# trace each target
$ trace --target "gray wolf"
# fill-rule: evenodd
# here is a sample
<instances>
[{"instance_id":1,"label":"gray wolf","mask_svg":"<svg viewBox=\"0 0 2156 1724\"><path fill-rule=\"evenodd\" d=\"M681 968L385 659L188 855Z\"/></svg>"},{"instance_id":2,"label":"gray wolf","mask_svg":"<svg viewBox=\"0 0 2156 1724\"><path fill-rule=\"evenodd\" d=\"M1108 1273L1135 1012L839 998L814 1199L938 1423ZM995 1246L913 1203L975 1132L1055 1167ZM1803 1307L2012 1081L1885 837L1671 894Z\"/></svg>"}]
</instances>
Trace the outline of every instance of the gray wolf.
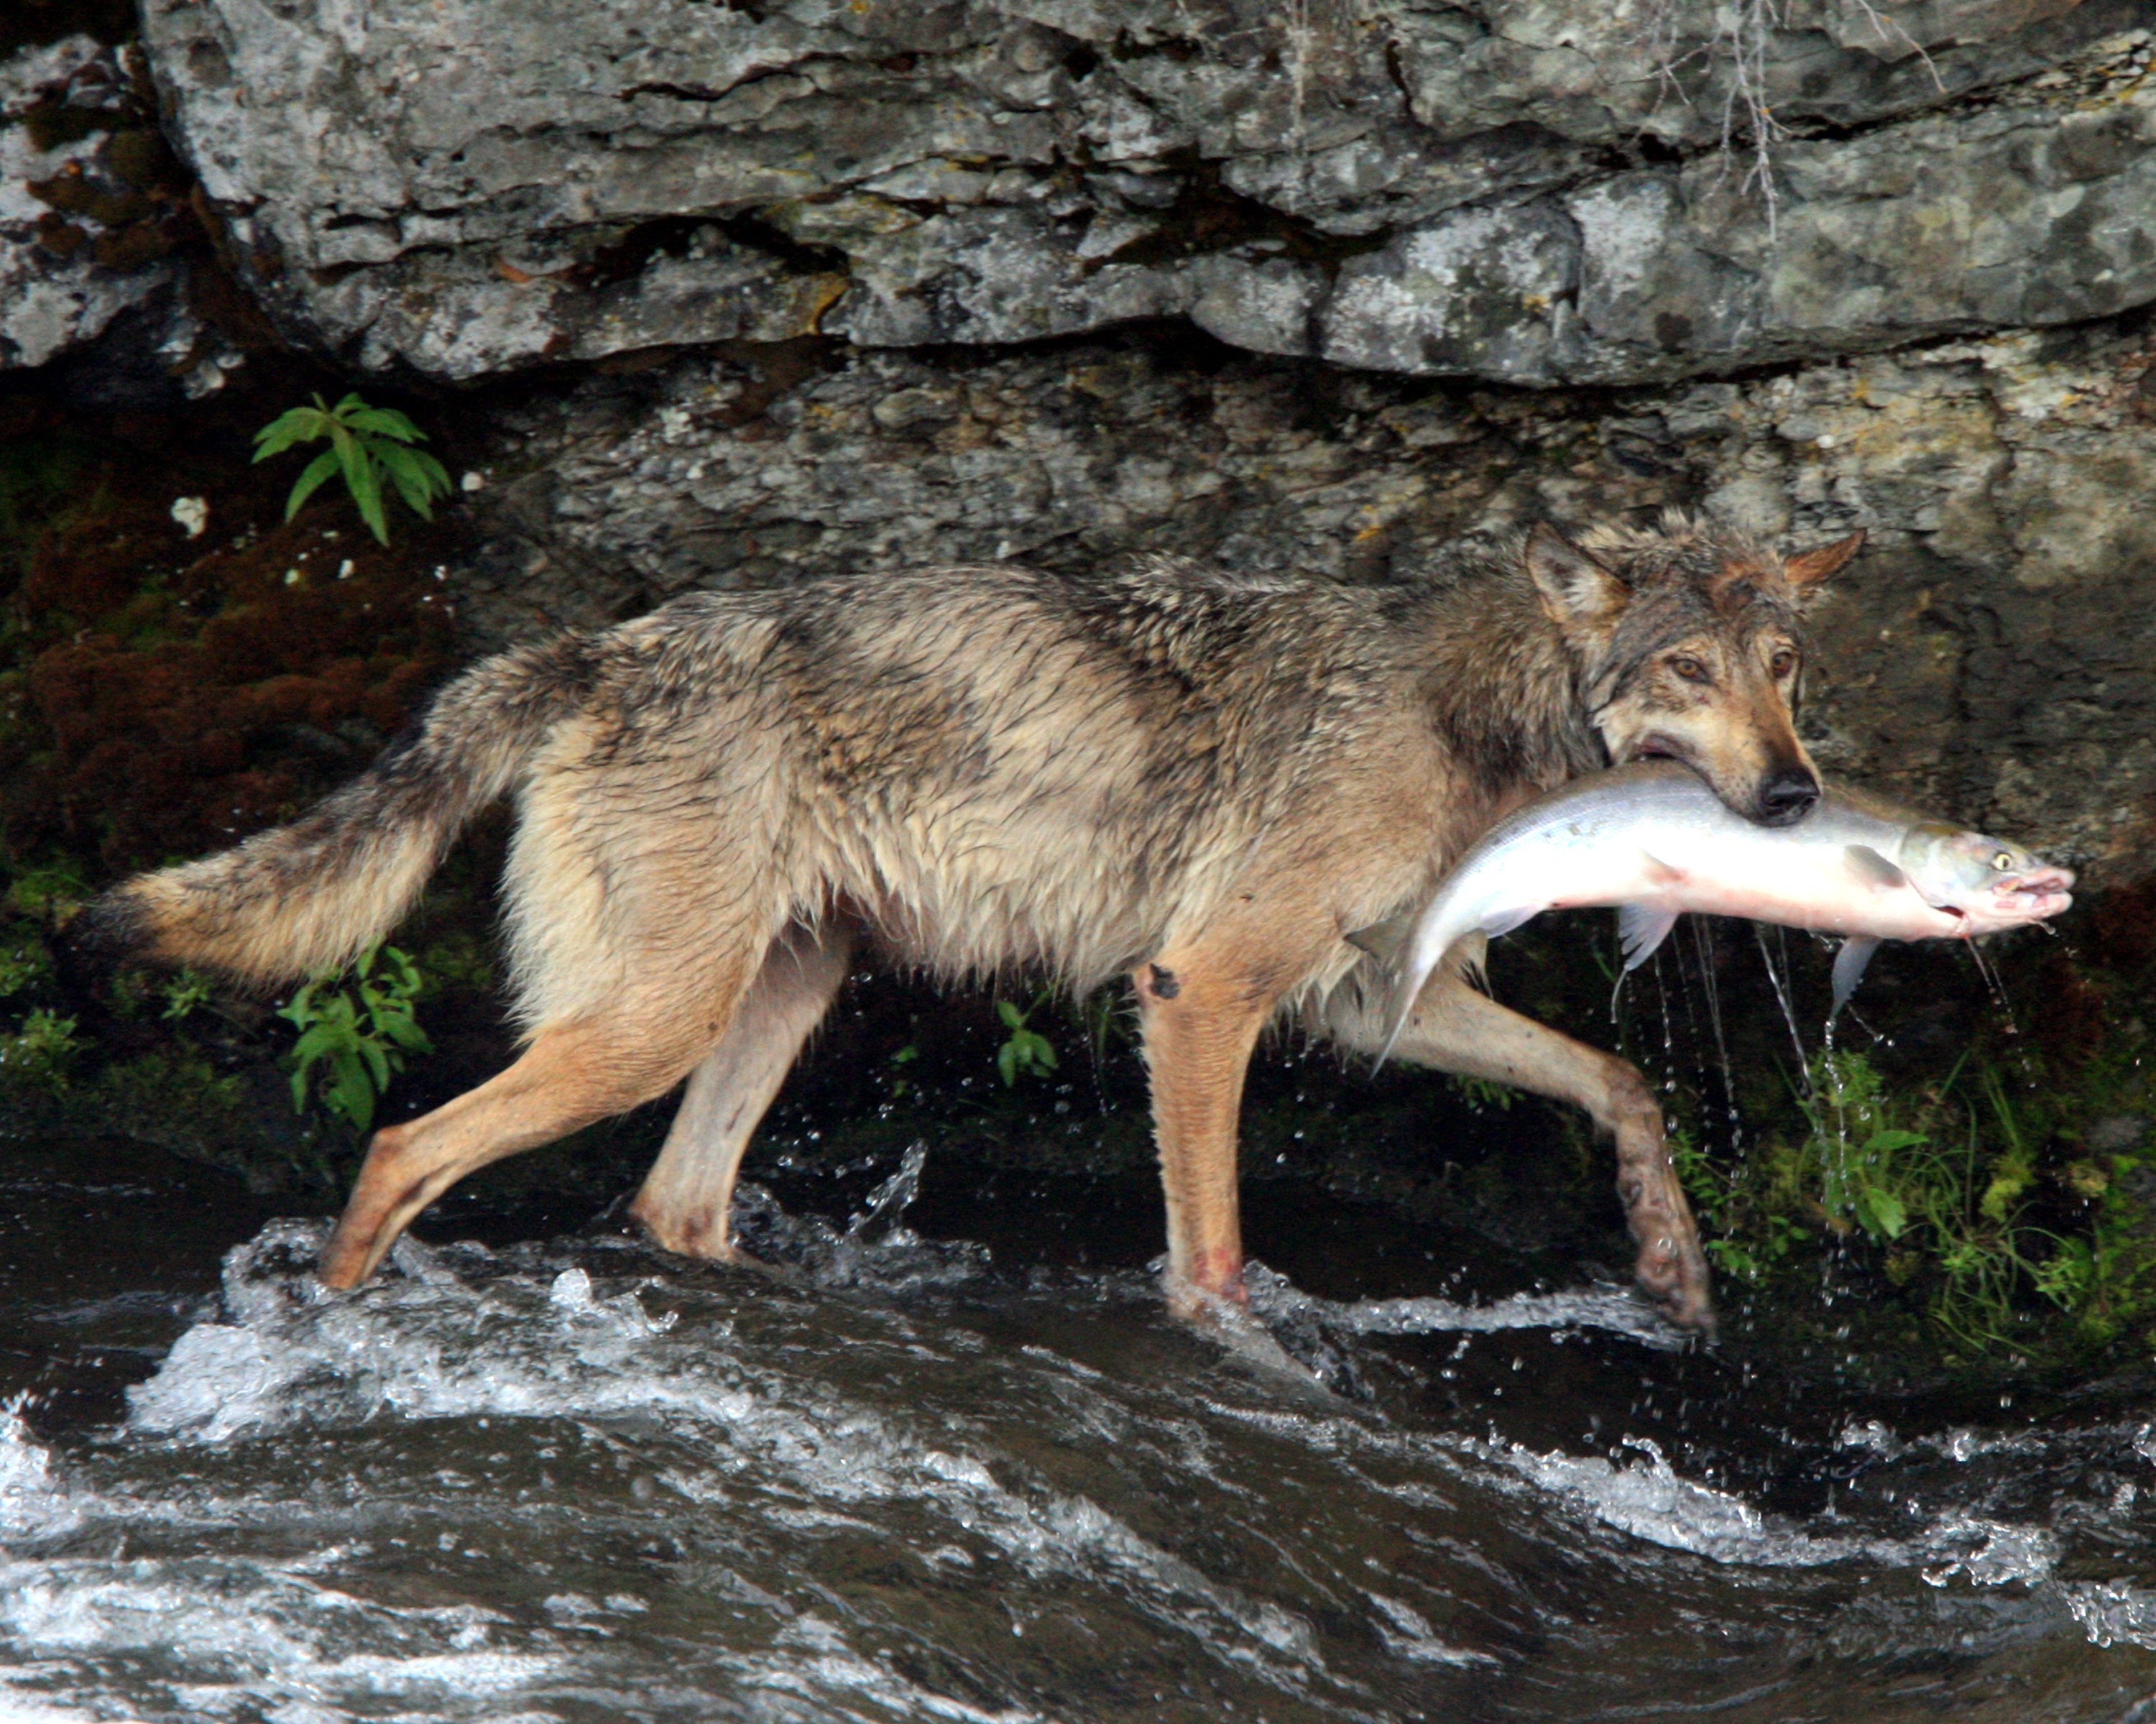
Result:
<instances>
[{"instance_id":1,"label":"gray wolf","mask_svg":"<svg viewBox=\"0 0 2156 1724\"><path fill-rule=\"evenodd\" d=\"M1788 559L1725 532L1676 518L1568 539L1550 526L1448 546L1418 578L1375 588L1230 575L1155 557L1072 578L1001 565L824 579L786 590L692 595L612 629L509 650L461 675L370 770L300 819L208 859L127 880L86 911L85 938L109 957L202 967L268 988L341 964L393 927L469 817L505 794L518 812L505 883L507 947L526 1050L506 1071L428 1115L377 1131L319 1270L336 1288L363 1280L414 1215L466 1173L688 1083L677 1118L633 1209L660 1245L698 1257L729 1258L728 1203L748 1139L860 947L951 977L1037 967L1081 990L1121 974L1135 993L1167 1203L1169 1296L1191 1314L1243 1293L1235 1147L1244 1071L1262 1029L1279 1018L1372 1053L1384 1039L1383 986L1348 936L1423 901L1453 859L1508 810L1574 775L1642 757L1680 760L1747 819L1786 824L1817 799L1818 779L1793 726L1805 593L1855 555L1862 536ZM1640 1280L1682 1323L1712 1321L1707 1272L1653 1094L1635 1069L1497 1005L1450 968L1431 977L1400 1038L1399 1057L1575 1103L1613 1136Z\"/></svg>"}]
</instances>

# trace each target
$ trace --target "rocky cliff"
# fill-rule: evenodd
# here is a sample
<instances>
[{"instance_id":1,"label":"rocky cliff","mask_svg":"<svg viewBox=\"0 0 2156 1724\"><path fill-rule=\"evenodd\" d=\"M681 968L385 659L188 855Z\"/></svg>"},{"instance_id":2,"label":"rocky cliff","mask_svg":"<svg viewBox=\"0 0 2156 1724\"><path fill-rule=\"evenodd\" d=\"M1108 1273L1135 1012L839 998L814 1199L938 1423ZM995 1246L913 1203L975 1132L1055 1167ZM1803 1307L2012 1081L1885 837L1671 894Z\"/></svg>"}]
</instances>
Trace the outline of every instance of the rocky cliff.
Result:
<instances>
[{"instance_id":1,"label":"rocky cliff","mask_svg":"<svg viewBox=\"0 0 2156 1724\"><path fill-rule=\"evenodd\" d=\"M117 90L148 90L188 177L187 212L284 343L410 389L528 380L491 418L470 511L482 542L456 578L470 644L634 610L682 588L939 558L1012 556L1057 567L1140 546L1358 581L1396 578L1435 537L1497 520L1706 506L1800 543L1866 527L1872 546L1822 610L1823 654L1804 721L1830 766L2067 849L2113 880L2139 872L2156 818L2153 345L2141 308L2156 299L2156 5L2117 0L1281 0L557 3L558 0L146 0L141 79L87 43L27 49L0 85L0 364L46 364L128 313L191 388L213 388L238 356L190 310L184 248L135 256L110 238L142 221L116 156Z\"/></svg>"}]
</instances>

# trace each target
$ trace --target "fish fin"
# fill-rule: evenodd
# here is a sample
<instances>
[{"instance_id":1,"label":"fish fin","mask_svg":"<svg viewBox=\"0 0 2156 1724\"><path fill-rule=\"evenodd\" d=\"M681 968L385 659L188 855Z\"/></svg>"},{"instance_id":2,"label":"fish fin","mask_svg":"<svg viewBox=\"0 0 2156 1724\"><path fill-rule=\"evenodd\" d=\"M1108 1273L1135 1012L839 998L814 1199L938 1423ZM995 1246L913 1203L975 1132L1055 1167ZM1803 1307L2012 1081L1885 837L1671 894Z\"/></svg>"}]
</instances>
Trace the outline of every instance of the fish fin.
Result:
<instances>
[{"instance_id":1,"label":"fish fin","mask_svg":"<svg viewBox=\"0 0 2156 1724\"><path fill-rule=\"evenodd\" d=\"M1453 952L1458 955L1456 973L1486 994L1490 993L1486 967L1490 937L1481 931L1471 931L1454 944Z\"/></svg>"},{"instance_id":2,"label":"fish fin","mask_svg":"<svg viewBox=\"0 0 2156 1724\"><path fill-rule=\"evenodd\" d=\"M1404 912L1343 936L1347 942L1388 966L1394 962L1414 924L1414 917L1411 913Z\"/></svg>"},{"instance_id":3,"label":"fish fin","mask_svg":"<svg viewBox=\"0 0 2156 1724\"><path fill-rule=\"evenodd\" d=\"M1897 890L1909 884L1907 876L1902 870L1872 847L1861 844L1845 846L1845 854L1853 874L1878 891Z\"/></svg>"},{"instance_id":4,"label":"fish fin","mask_svg":"<svg viewBox=\"0 0 2156 1724\"><path fill-rule=\"evenodd\" d=\"M1686 878L1684 870L1666 862L1650 853L1642 852L1649 881L1657 886L1676 885Z\"/></svg>"},{"instance_id":5,"label":"fish fin","mask_svg":"<svg viewBox=\"0 0 2156 1724\"><path fill-rule=\"evenodd\" d=\"M1547 905L1536 905L1502 911L1480 924L1477 931L1487 940L1500 937L1515 930L1543 912Z\"/></svg>"},{"instance_id":6,"label":"fish fin","mask_svg":"<svg viewBox=\"0 0 2156 1724\"><path fill-rule=\"evenodd\" d=\"M1460 964L1481 972L1489 939L1503 936L1541 913L1547 906L1540 903L1502 909L1454 939L1433 963L1419 970L1407 962L1396 966L1392 1023L1373 1070L1373 1075L1387 1063L1428 977L1470 942L1479 942ZM1404 942L1399 949L1404 957L1409 948Z\"/></svg>"},{"instance_id":7,"label":"fish fin","mask_svg":"<svg viewBox=\"0 0 2156 1724\"><path fill-rule=\"evenodd\" d=\"M1881 942L1871 936L1856 936L1845 939L1832 968L1833 993L1829 1023L1834 1020L1855 991L1868 964Z\"/></svg>"},{"instance_id":8,"label":"fish fin","mask_svg":"<svg viewBox=\"0 0 2156 1724\"><path fill-rule=\"evenodd\" d=\"M1618 922L1625 969L1629 972L1644 963L1668 937L1681 912L1635 903L1619 906Z\"/></svg>"}]
</instances>

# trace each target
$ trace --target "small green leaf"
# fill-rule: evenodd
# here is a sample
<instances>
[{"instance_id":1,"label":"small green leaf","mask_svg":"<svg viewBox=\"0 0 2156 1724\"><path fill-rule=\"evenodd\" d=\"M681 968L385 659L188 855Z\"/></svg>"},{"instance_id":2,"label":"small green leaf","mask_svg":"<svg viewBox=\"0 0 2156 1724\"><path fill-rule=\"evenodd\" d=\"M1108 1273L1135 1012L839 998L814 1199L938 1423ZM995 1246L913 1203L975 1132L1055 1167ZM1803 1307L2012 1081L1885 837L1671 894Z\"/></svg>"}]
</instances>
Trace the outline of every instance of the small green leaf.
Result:
<instances>
[{"instance_id":1,"label":"small green leaf","mask_svg":"<svg viewBox=\"0 0 2156 1724\"><path fill-rule=\"evenodd\" d=\"M1907 1225L1907 1208L1898 1196L1884 1187L1868 1185L1860 1188L1854 1203L1857 1219L1868 1234L1876 1238L1898 1239Z\"/></svg>"},{"instance_id":2,"label":"small green leaf","mask_svg":"<svg viewBox=\"0 0 2156 1724\"><path fill-rule=\"evenodd\" d=\"M1926 1134L1912 1131L1883 1128L1874 1131L1866 1138L1865 1146L1867 1150L1887 1154L1902 1149L1922 1147L1930 1141Z\"/></svg>"},{"instance_id":3,"label":"small green leaf","mask_svg":"<svg viewBox=\"0 0 2156 1724\"><path fill-rule=\"evenodd\" d=\"M285 451L296 444L314 440L324 435L323 415L313 408L296 408L290 409L254 434L257 447L253 459L258 463Z\"/></svg>"},{"instance_id":4,"label":"small green leaf","mask_svg":"<svg viewBox=\"0 0 2156 1724\"><path fill-rule=\"evenodd\" d=\"M310 495L337 471L338 463L335 450L325 450L313 459L295 483L288 498L285 516L286 521L292 520Z\"/></svg>"},{"instance_id":5,"label":"small green leaf","mask_svg":"<svg viewBox=\"0 0 2156 1724\"><path fill-rule=\"evenodd\" d=\"M396 1015L377 1019L377 1028L399 1046L414 1052L433 1052L433 1044L425 1032L408 1016Z\"/></svg>"},{"instance_id":6,"label":"small green leaf","mask_svg":"<svg viewBox=\"0 0 2156 1724\"><path fill-rule=\"evenodd\" d=\"M424 469L419 467L415 453L393 444L372 444L372 452L405 503L424 520L431 520L431 490Z\"/></svg>"},{"instance_id":7,"label":"small green leaf","mask_svg":"<svg viewBox=\"0 0 2156 1724\"><path fill-rule=\"evenodd\" d=\"M408 417L395 409L377 408L359 404L347 413L340 409L340 415L356 432L390 438L406 444L427 439ZM347 398L357 403L358 397Z\"/></svg>"}]
</instances>

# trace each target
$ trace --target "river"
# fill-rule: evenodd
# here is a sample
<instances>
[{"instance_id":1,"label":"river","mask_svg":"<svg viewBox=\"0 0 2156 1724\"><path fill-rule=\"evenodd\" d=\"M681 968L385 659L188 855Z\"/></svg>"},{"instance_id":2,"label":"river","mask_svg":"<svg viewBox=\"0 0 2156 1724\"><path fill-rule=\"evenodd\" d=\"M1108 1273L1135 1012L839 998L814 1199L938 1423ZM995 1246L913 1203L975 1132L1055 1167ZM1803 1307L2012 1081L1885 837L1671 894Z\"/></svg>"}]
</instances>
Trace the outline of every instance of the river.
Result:
<instances>
[{"instance_id":1,"label":"river","mask_svg":"<svg viewBox=\"0 0 2156 1724\"><path fill-rule=\"evenodd\" d=\"M305 1272L324 1222L278 1215L202 1170L119 1145L12 1143L0 1161L0 1719L256 1721L1120 1720L2140 1720L2156 1714L2156 1439L2140 1381L1972 1416L1766 1368L1738 1342L1706 1350L1671 1335L1617 1285L1541 1284L1501 1257L1471 1285L1447 1261L1459 1244L1293 1193L1298 1220L1332 1247L1257 1277L1257 1311L1307 1374L1168 1321L1137 1247L1116 1262L1078 1254L1096 1198L1058 1186L1016 1227L945 1199L911 1211L921 1157L880 1169L872 1193L750 1193L746 1233L773 1270L694 1266L652 1253L610 1226L435 1228L357 1293L326 1296Z\"/></svg>"}]
</instances>

